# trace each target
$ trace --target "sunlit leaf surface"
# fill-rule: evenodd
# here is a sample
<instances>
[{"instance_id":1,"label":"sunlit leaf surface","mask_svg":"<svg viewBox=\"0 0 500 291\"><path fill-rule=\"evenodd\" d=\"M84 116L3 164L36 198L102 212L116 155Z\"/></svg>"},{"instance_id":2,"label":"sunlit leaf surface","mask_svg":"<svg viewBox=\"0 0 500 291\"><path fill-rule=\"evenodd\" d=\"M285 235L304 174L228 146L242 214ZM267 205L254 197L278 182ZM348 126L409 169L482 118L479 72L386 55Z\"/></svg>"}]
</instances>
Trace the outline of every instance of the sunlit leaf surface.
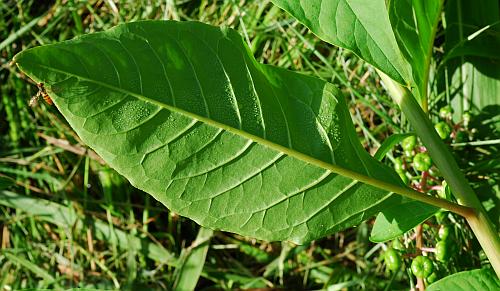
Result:
<instances>
[{"instance_id":1,"label":"sunlit leaf surface","mask_svg":"<svg viewBox=\"0 0 500 291\"><path fill-rule=\"evenodd\" d=\"M106 32L91 34L66 42L34 48L21 53L14 58L21 70L38 82L42 82L58 108L81 138L136 187L149 193L172 210L212 229L221 229L268 240L308 241L359 223L386 207L399 203L400 197L349 178L344 173L351 172L402 185L397 174L368 155L358 142L344 99L334 86L318 79L257 63L238 34L230 29L222 29L195 22L171 22L151 21L121 25ZM329 170L319 166L321 162L334 166Z\"/></svg>"}]
</instances>

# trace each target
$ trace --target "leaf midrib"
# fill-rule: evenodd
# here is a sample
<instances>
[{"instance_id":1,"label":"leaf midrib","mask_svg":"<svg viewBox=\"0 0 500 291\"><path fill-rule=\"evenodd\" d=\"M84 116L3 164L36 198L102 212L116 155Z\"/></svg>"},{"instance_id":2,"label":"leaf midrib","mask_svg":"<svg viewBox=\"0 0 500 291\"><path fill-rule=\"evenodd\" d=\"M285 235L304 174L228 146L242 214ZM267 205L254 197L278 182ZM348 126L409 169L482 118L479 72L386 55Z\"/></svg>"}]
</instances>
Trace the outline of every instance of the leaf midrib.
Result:
<instances>
[{"instance_id":1,"label":"leaf midrib","mask_svg":"<svg viewBox=\"0 0 500 291\"><path fill-rule=\"evenodd\" d=\"M30 62L30 65L35 66L82 80L125 94L132 96L144 101L166 109L173 112L179 113L190 118L201 121L211 126L217 127L237 135L254 141L267 147L300 160L354 180L357 180L366 184L374 186L387 191L397 193L398 191L386 189L389 187L395 189L399 188L404 192L408 190L395 184L385 182L333 164L325 162L293 149L286 147L263 138L206 117L198 115L180 108L158 101L137 93L96 80L39 63ZM14 59L18 66L23 67L18 62ZM49 86L49 95L52 93ZM26 72L31 70L22 70ZM33 77L39 81L41 80Z\"/></svg>"}]
</instances>

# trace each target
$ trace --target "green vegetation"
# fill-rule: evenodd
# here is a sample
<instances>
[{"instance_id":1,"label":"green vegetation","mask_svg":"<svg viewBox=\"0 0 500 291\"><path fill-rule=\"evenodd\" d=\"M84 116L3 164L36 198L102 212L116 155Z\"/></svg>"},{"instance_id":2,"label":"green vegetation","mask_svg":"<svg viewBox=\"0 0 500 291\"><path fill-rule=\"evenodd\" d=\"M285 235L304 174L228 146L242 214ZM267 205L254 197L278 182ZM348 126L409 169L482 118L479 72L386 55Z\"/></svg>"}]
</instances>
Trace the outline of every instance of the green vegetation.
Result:
<instances>
[{"instance_id":1,"label":"green vegetation","mask_svg":"<svg viewBox=\"0 0 500 291\"><path fill-rule=\"evenodd\" d=\"M411 269L414 275L418 278L426 278L430 276L433 273L434 269L433 263L428 257L422 256L418 256L412 260Z\"/></svg>"},{"instance_id":2,"label":"green vegetation","mask_svg":"<svg viewBox=\"0 0 500 291\"><path fill-rule=\"evenodd\" d=\"M224 290L256 288L405 290L410 287L434 289L456 283L444 277L451 275L483 290L495 290L500 284L492 269L500 272L498 224L499 220L499 129L497 90L500 75L483 69L492 67L497 57L488 43L498 42L498 3L484 3L483 8L494 14L477 18L477 8L458 1L378 1L360 4L350 0L326 1L229 1L152 1L147 5L132 1L57 1L41 5L34 1L0 3L1 113L6 119L0 125L0 285L2 289L49 288Z\"/></svg>"},{"instance_id":3,"label":"green vegetation","mask_svg":"<svg viewBox=\"0 0 500 291\"><path fill-rule=\"evenodd\" d=\"M401 267L401 258L399 254L395 249L389 248L385 253L384 257L387 268L392 271L395 272L399 271Z\"/></svg>"}]
</instances>

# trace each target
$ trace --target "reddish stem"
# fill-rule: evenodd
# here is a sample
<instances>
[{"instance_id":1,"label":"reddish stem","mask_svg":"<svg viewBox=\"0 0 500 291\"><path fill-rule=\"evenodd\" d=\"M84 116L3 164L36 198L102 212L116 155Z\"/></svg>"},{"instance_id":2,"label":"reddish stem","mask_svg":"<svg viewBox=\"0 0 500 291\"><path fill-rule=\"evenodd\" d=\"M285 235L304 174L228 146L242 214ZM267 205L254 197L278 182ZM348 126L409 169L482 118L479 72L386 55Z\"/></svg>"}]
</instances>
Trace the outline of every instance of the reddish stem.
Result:
<instances>
[{"instance_id":1,"label":"reddish stem","mask_svg":"<svg viewBox=\"0 0 500 291\"><path fill-rule=\"evenodd\" d=\"M434 185L436 186L432 186L428 189L433 190L439 191L443 190L443 187L441 185Z\"/></svg>"},{"instance_id":2,"label":"reddish stem","mask_svg":"<svg viewBox=\"0 0 500 291\"><path fill-rule=\"evenodd\" d=\"M436 251L436 249L435 248L423 247L422 246L421 250L428 253L435 253Z\"/></svg>"},{"instance_id":3,"label":"reddish stem","mask_svg":"<svg viewBox=\"0 0 500 291\"><path fill-rule=\"evenodd\" d=\"M416 228L416 250L418 255L421 255L421 251L423 246L423 242L422 237L423 228L421 224L419 224ZM423 291L425 290L425 286L424 282L422 278L417 278L417 286L416 284L417 290Z\"/></svg>"},{"instance_id":4,"label":"reddish stem","mask_svg":"<svg viewBox=\"0 0 500 291\"><path fill-rule=\"evenodd\" d=\"M429 172L427 171L423 171L422 174L421 178L420 187L422 192L426 192L427 188L427 180L429 176Z\"/></svg>"}]
</instances>

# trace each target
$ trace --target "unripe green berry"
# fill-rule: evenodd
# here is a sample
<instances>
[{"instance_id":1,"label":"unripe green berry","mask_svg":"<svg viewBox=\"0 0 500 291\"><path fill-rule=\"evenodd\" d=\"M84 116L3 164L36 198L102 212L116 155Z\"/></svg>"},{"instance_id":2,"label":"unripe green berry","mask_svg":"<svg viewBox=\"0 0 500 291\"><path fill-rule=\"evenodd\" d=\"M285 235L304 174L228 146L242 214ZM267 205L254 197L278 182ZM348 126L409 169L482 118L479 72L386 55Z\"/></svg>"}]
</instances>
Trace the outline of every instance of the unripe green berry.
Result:
<instances>
[{"instance_id":1,"label":"unripe green berry","mask_svg":"<svg viewBox=\"0 0 500 291\"><path fill-rule=\"evenodd\" d=\"M435 215L436 219L438 223L442 223L447 217L448 215L448 211L446 211L440 210L442 211L438 211Z\"/></svg>"},{"instance_id":2,"label":"unripe green berry","mask_svg":"<svg viewBox=\"0 0 500 291\"><path fill-rule=\"evenodd\" d=\"M465 128L468 128L471 120L471 116L472 117L470 113L468 112L464 112L462 116L463 120L463 124Z\"/></svg>"},{"instance_id":3,"label":"unripe green berry","mask_svg":"<svg viewBox=\"0 0 500 291\"><path fill-rule=\"evenodd\" d=\"M385 252L384 257L385 262L388 269L394 272L398 271L401 267L402 260L399 254L396 250L390 248Z\"/></svg>"},{"instance_id":4,"label":"unripe green berry","mask_svg":"<svg viewBox=\"0 0 500 291\"><path fill-rule=\"evenodd\" d=\"M413 164L416 170L421 171L427 171L431 168L432 164L432 160L430 156L426 153L420 153L416 154L413 160Z\"/></svg>"},{"instance_id":5,"label":"unripe green berry","mask_svg":"<svg viewBox=\"0 0 500 291\"><path fill-rule=\"evenodd\" d=\"M403 154L407 161L411 163L412 159L415 154L416 153L412 150L405 150Z\"/></svg>"},{"instance_id":6,"label":"unripe green berry","mask_svg":"<svg viewBox=\"0 0 500 291\"><path fill-rule=\"evenodd\" d=\"M478 254L479 260L482 261L488 260L488 258L485 252L483 251L485 250L480 250Z\"/></svg>"},{"instance_id":7,"label":"unripe green berry","mask_svg":"<svg viewBox=\"0 0 500 291\"><path fill-rule=\"evenodd\" d=\"M407 137L404 139L403 140L401 144L404 151L412 151L416 145L417 141L416 137L412 135L412 136Z\"/></svg>"},{"instance_id":8,"label":"unripe green berry","mask_svg":"<svg viewBox=\"0 0 500 291\"><path fill-rule=\"evenodd\" d=\"M441 226L438 232L438 237L443 241L448 239L450 235L451 227L447 225L441 225Z\"/></svg>"},{"instance_id":9,"label":"unripe green berry","mask_svg":"<svg viewBox=\"0 0 500 291\"><path fill-rule=\"evenodd\" d=\"M435 282L439 279L436 273L437 272L433 272L430 276L425 279L425 280L427 284L431 284Z\"/></svg>"},{"instance_id":10,"label":"unripe green berry","mask_svg":"<svg viewBox=\"0 0 500 291\"><path fill-rule=\"evenodd\" d=\"M395 171L399 173L403 173L405 172L403 160L399 157L394 160L394 167Z\"/></svg>"},{"instance_id":11,"label":"unripe green berry","mask_svg":"<svg viewBox=\"0 0 500 291\"><path fill-rule=\"evenodd\" d=\"M451 127L445 122L440 122L435 125L435 129L440 137L440 138L444 140L448 138L450 135L452 131Z\"/></svg>"},{"instance_id":12,"label":"unripe green berry","mask_svg":"<svg viewBox=\"0 0 500 291\"><path fill-rule=\"evenodd\" d=\"M399 239L394 239L392 243L392 248L396 250L403 250L405 247L404 246Z\"/></svg>"},{"instance_id":13,"label":"unripe green berry","mask_svg":"<svg viewBox=\"0 0 500 291\"><path fill-rule=\"evenodd\" d=\"M436 259L441 262L446 262L450 257L451 250L450 249L451 247L449 242L447 241L440 241L436 244L435 248L436 252Z\"/></svg>"},{"instance_id":14,"label":"unripe green berry","mask_svg":"<svg viewBox=\"0 0 500 291\"><path fill-rule=\"evenodd\" d=\"M430 276L433 272L434 271L434 267L433 263L428 257L422 256L417 256L417 257L413 259L411 266L412 273L418 278L426 278Z\"/></svg>"},{"instance_id":15,"label":"unripe green berry","mask_svg":"<svg viewBox=\"0 0 500 291\"><path fill-rule=\"evenodd\" d=\"M439 116L444 119L451 119L453 112L453 108L449 105L442 107L439 111Z\"/></svg>"}]
</instances>

